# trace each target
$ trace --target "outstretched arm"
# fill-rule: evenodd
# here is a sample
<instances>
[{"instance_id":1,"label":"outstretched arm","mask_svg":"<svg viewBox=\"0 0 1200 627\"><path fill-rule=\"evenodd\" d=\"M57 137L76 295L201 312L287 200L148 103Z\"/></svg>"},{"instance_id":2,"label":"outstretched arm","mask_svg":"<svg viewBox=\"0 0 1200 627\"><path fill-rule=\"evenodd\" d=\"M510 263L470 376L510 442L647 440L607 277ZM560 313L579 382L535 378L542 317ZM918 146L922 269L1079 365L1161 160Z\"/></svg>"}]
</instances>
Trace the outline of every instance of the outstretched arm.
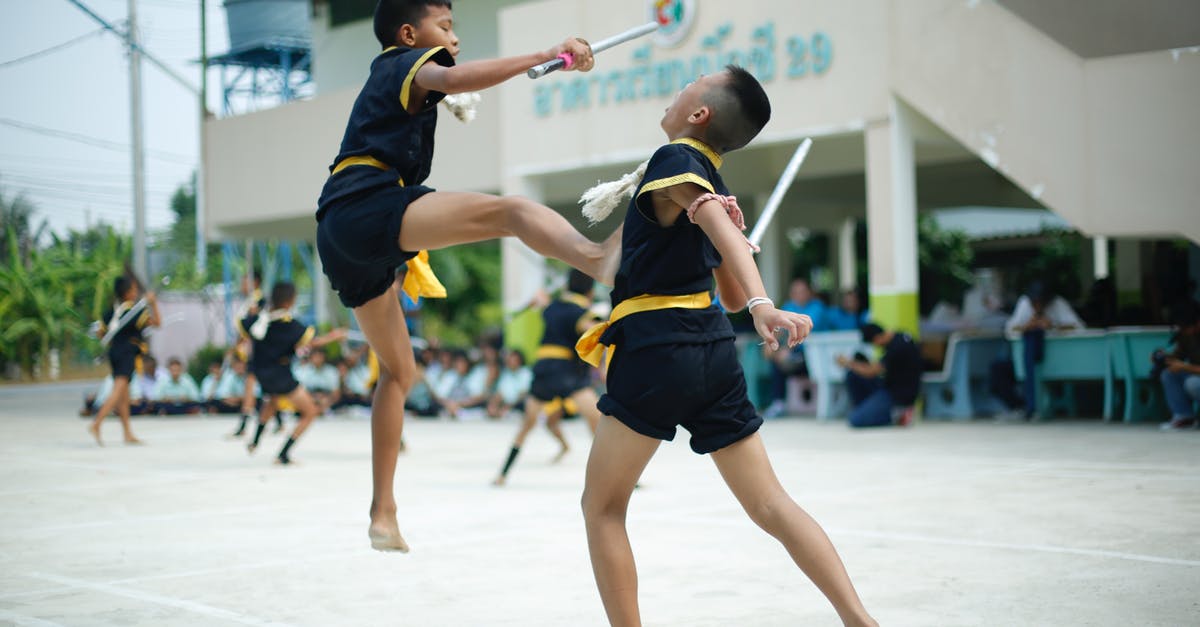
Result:
<instances>
[{"instance_id":1,"label":"outstretched arm","mask_svg":"<svg viewBox=\"0 0 1200 627\"><path fill-rule=\"evenodd\" d=\"M566 53L573 55L575 62L571 69L586 71L592 69L594 62L590 47L581 40L572 38L546 51L511 57L472 61L449 67L442 66L435 63L427 63L418 70L414 80L419 87L425 90L452 94L482 90L496 85L525 72L531 67L555 59L559 54Z\"/></svg>"},{"instance_id":2,"label":"outstretched arm","mask_svg":"<svg viewBox=\"0 0 1200 627\"><path fill-rule=\"evenodd\" d=\"M691 218L707 235L722 257L722 264L725 281L740 287L741 295L748 299L767 298L766 291L746 241L741 231L731 221L723 205L715 200L707 200L700 204ZM754 320L755 328L771 350L778 350L779 343L775 336L775 329L787 329L789 348L798 344L811 332L812 323L809 317L779 310L769 301L753 307L750 312ZM680 208L689 207L707 191L691 182L667 188L670 202ZM723 289L733 289L727 285Z\"/></svg>"}]
</instances>

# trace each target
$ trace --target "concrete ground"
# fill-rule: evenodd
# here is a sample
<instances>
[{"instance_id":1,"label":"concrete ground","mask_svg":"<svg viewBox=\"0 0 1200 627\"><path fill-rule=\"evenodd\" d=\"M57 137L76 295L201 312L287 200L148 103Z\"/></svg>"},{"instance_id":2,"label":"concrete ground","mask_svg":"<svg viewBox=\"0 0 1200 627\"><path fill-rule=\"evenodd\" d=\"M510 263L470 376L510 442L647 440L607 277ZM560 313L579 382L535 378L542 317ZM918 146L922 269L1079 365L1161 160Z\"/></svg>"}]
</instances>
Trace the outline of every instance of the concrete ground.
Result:
<instances>
[{"instance_id":1,"label":"concrete ground","mask_svg":"<svg viewBox=\"0 0 1200 627\"><path fill-rule=\"evenodd\" d=\"M578 503L589 439L583 424L568 425L575 451L559 466L548 463L556 449L542 431L532 436L505 489L489 486L516 428L515 422L409 422L399 473L402 527L414 551L408 555L373 553L365 535L369 494L368 421L358 417L320 420L295 449L296 467L271 465L282 436L270 436L256 457L225 437L234 423L228 418L141 418L134 422L147 447L123 447L115 418L105 424L106 448L95 447L76 416L78 388L0 388L0 623L23 625L603 625L605 618L591 576ZM829 531L868 607L883 625L1200 625L1200 454L1200 432L1165 434L1149 426L1106 425L1091 421L1015 424L925 422L912 428L851 432L842 423L791 419L768 422L762 433L784 485ZM629 525L640 571L643 618L648 626L835 625L836 615L775 542L755 528L738 508L709 461L691 454L684 435L660 449L632 503Z\"/></svg>"}]
</instances>

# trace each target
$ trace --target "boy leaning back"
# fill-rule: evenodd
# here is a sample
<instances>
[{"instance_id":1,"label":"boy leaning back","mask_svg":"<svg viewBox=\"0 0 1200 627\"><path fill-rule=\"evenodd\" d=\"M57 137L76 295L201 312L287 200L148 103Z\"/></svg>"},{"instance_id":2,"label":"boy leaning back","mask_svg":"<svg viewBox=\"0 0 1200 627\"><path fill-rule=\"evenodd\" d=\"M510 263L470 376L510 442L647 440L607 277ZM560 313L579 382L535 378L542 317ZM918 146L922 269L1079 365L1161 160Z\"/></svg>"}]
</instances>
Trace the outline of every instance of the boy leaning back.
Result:
<instances>
[{"instance_id":1,"label":"boy leaning back","mask_svg":"<svg viewBox=\"0 0 1200 627\"><path fill-rule=\"evenodd\" d=\"M548 50L520 56L455 64L459 46L449 0L380 0L374 14L374 31L384 51L373 60L370 74L353 107L340 150L318 202L317 244L325 272L343 304L351 308L381 366L372 407L372 464L373 494L368 535L375 549L408 551L397 524L393 482L402 433L405 396L415 380L416 369L413 351L393 280L398 266L408 264L405 289L411 295L444 295L444 290L428 270L426 250L514 235L542 255L558 258L600 280L610 282L620 241L614 237L602 245L584 238L557 212L527 199L472 193L435 191L420 184L430 175L438 103L447 95L489 88L567 52L574 56L574 68L585 72L594 64L588 44L575 38Z\"/></svg>"},{"instance_id":2,"label":"boy leaning back","mask_svg":"<svg viewBox=\"0 0 1200 627\"><path fill-rule=\"evenodd\" d=\"M731 65L725 72L703 76L685 88L667 110L660 124L671 142L655 152L627 210L622 238L622 254L612 293L613 315L579 342L580 355L594 362L608 345L608 390L598 404L603 413L588 462L582 503L594 576L609 620L614 625L640 625L635 564L625 525L628 502L641 474L662 440L672 440L677 424L691 432L691 447L697 454L710 454L727 485L753 521L783 544L795 562L832 603L845 625L875 625L859 599L836 551L821 527L790 498L776 477L757 431L763 422L748 399L729 321L710 301L714 275L722 304L732 312L748 306L756 329L773 351L779 347L775 331L787 330L789 347L801 342L813 325L806 316L778 310L768 298L744 235L742 214L717 173L723 154L745 146L770 120L770 104L760 84L747 71Z\"/></svg>"}]
</instances>

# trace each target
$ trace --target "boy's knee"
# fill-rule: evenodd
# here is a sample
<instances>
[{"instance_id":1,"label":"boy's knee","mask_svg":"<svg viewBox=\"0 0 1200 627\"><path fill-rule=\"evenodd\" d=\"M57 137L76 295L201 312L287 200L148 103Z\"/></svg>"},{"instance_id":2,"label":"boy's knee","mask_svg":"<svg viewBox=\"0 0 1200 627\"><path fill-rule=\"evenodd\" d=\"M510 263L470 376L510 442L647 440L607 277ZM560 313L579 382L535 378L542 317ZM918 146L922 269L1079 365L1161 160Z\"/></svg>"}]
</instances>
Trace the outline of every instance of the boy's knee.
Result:
<instances>
[{"instance_id":1,"label":"boy's knee","mask_svg":"<svg viewBox=\"0 0 1200 627\"><path fill-rule=\"evenodd\" d=\"M1196 400L1200 400L1200 376L1193 375L1186 378L1184 382L1184 389L1189 396Z\"/></svg>"},{"instance_id":2,"label":"boy's knee","mask_svg":"<svg viewBox=\"0 0 1200 627\"><path fill-rule=\"evenodd\" d=\"M619 503L609 498L598 495L593 491L585 489L580 502L582 512L586 522L593 522L605 518L615 518L624 519L625 508Z\"/></svg>"}]
</instances>

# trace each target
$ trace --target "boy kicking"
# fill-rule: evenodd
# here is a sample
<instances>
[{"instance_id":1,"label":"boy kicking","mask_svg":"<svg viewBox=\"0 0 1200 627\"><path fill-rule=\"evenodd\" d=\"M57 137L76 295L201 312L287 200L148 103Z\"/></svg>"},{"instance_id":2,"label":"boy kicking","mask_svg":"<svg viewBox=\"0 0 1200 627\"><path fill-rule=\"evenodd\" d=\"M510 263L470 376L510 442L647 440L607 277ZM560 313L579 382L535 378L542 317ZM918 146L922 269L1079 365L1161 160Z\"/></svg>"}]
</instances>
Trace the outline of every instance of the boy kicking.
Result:
<instances>
[{"instance_id":1,"label":"boy kicking","mask_svg":"<svg viewBox=\"0 0 1200 627\"><path fill-rule=\"evenodd\" d=\"M635 564L625 525L627 506L636 482L662 440L672 440L678 424L691 432L691 447L697 454L710 454L727 485L754 522L782 543L794 561L828 598L846 625L875 625L859 599L834 547L819 525L790 498L776 477L757 431L763 422L747 398L745 378L737 360L732 329L724 313L710 303L714 275L723 306L731 312L748 306L756 329L773 351L780 347L775 332L786 329L789 346L795 346L807 336L813 324L806 316L779 311L768 298L744 235L742 214L717 173L723 154L745 146L770 119L770 103L758 82L742 68L731 66L724 72L703 76L681 91L660 122L670 142L655 152L626 212L621 260L612 293L613 315L579 342L580 353L594 362L602 350L596 343L609 346L608 392L600 399L601 418L588 462L582 504L594 576L609 620L613 625L640 625Z\"/></svg>"},{"instance_id":2,"label":"boy kicking","mask_svg":"<svg viewBox=\"0 0 1200 627\"><path fill-rule=\"evenodd\" d=\"M352 109L342 144L318 203L317 245L325 272L343 304L351 309L382 367L372 406L372 468L373 492L368 533L374 549L408 551L397 524L393 480L402 434L405 397L417 376L413 350L393 280L398 266L408 264L405 286L411 297L445 294L428 270L426 250L514 235L542 255L557 258L601 280L611 280L619 245L615 237L604 245L586 239L555 211L524 198L436 191L421 185L430 173L438 103L447 95L492 87L564 52L574 56L574 68L585 72L594 65L590 48L583 40L572 39L540 53L455 64L459 47L449 0L379 0L374 17L374 32L383 50L372 62L370 74Z\"/></svg>"}]
</instances>

